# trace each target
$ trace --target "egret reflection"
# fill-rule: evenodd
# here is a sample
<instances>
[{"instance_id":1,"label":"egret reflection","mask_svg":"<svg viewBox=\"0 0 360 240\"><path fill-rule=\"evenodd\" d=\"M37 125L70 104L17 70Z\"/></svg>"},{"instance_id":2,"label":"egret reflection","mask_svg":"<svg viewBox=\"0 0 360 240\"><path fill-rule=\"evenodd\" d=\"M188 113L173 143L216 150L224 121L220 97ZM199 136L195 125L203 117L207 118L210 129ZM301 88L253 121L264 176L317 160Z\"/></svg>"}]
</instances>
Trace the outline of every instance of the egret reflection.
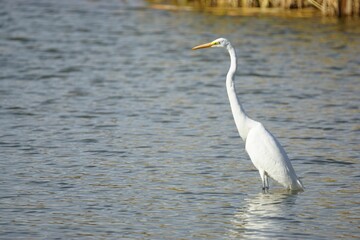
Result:
<instances>
[{"instance_id":1,"label":"egret reflection","mask_svg":"<svg viewBox=\"0 0 360 240\"><path fill-rule=\"evenodd\" d=\"M288 222L292 220L295 224L298 218L293 214L288 214L295 212L289 210L297 206L295 203L297 195L290 192L274 192L268 194L260 193L250 198L245 199L246 203L244 208L239 210L234 216L232 223L232 228L229 233L230 237L238 239L243 238L269 239L270 237L281 238L289 226L288 224L280 224L284 221Z\"/></svg>"}]
</instances>

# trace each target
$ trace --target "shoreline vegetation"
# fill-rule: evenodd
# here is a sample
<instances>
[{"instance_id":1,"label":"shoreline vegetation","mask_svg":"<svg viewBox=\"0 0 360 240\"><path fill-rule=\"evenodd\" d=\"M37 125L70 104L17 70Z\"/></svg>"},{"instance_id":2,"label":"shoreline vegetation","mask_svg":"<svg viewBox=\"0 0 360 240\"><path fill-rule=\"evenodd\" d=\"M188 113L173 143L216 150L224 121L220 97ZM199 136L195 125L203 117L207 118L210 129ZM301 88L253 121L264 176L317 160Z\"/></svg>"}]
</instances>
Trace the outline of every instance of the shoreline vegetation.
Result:
<instances>
[{"instance_id":1,"label":"shoreline vegetation","mask_svg":"<svg viewBox=\"0 0 360 240\"><path fill-rule=\"evenodd\" d=\"M154 8L170 10L177 10L198 11L221 15L231 15L235 16L240 15L258 15L262 14L279 15L301 17L321 15L325 16L344 17L354 16L359 17L360 15L360 0L147 0L151 5Z\"/></svg>"}]
</instances>

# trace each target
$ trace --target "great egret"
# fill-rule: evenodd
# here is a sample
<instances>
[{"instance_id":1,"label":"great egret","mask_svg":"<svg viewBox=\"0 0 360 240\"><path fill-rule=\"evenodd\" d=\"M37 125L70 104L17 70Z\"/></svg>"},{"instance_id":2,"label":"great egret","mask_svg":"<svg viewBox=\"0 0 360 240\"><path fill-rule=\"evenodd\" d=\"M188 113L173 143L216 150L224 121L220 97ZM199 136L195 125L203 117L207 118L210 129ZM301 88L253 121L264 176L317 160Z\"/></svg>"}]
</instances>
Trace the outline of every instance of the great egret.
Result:
<instances>
[{"instance_id":1,"label":"great egret","mask_svg":"<svg viewBox=\"0 0 360 240\"><path fill-rule=\"evenodd\" d=\"M235 50L227 39L220 38L208 43L191 48L194 50L213 47L223 47L227 49L229 53L231 62L229 70L226 77L226 87L234 120L240 136L245 143L245 149L254 165L259 171L262 181L263 190L269 189L269 177L273 179L288 189L298 191L303 191L304 187L302 183L298 178L288 157L284 149L275 137L264 127L262 123L256 121L248 117L238 99L235 89L234 80L234 76L237 66L237 59Z\"/></svg>"}]
</instances>

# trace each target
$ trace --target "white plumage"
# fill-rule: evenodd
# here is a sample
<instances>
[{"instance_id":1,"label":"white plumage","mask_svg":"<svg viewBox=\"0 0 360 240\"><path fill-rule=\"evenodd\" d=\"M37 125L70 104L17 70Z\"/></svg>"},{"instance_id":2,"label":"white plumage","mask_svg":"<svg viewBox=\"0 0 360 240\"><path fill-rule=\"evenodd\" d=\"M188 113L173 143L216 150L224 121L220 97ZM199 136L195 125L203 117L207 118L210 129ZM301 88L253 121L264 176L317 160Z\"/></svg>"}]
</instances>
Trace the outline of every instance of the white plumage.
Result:
<instances>
[{"instance_id":1,"label":"white plumage","mask_svg":"<svg viewBox=\"0 0 360 240\"><path fill-rule=\"evenodd\" d=\"M258 170L261 176L263 189L269 189L269 185L268 178L270 177L288 189L299 191L304 191L304 186L298 178L284 149L275 137L259 122L255 121L248 117L238 99L236 93L234 82L234 77L237 66L236 52L228 40L223 38L219 38L211 42L194 47L193 50L212 47L223 47L228 50L230 57L230 67L226 79L226 87L233 116L240 136L245 142L245 148L254 165Z\"/></svg>"}]
</instances>

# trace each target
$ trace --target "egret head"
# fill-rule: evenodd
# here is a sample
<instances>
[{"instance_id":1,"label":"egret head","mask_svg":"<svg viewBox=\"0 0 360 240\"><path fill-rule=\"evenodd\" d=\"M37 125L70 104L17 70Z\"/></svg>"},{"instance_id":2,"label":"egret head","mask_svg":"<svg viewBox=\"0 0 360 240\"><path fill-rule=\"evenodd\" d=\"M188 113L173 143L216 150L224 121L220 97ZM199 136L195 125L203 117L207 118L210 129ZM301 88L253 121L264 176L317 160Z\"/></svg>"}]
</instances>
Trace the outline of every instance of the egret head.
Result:
<instances>
[{"instance_id":1,"label":"egret head","mask_svg":"<svg viewBox=\"0 0 360 240\"><path fill-rule=\"evenodd\" d=\"M199 45L192 48L192 50L195 50L203 48L216 47L225 47L225 48L230 44L228 40L224 38L219 38L211 42Z\"/></svg>"}]
</instances>

